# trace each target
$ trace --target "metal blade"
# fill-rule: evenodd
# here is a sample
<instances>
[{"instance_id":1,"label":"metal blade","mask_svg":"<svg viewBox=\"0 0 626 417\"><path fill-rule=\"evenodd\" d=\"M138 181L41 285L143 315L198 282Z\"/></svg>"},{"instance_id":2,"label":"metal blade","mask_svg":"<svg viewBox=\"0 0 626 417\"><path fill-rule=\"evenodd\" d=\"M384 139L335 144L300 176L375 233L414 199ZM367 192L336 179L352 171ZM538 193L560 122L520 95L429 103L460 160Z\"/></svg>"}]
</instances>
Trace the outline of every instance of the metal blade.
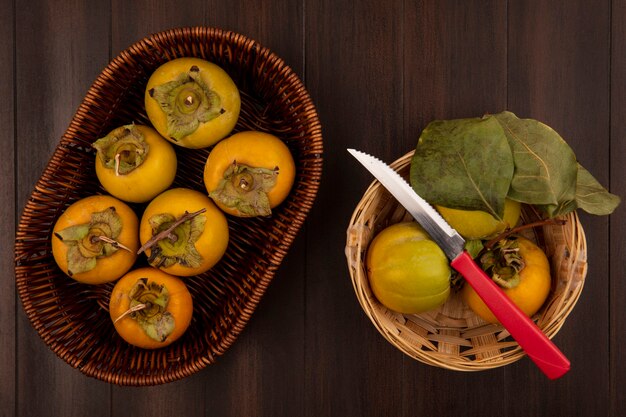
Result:
<instances>
[{"instance_id":1,"label":"metal blade","mask_svg":"<svg viewBox=\"0 0 626 417\"><path fill-rule=\"evenodd\" d=\"M410 185L399 174L386 164L377 158L363 152L352 149L347 150L383 185L429 234L438 244L449 259L455 259L463 250L465 241L441 216L432 206L416 193Z\"/></svg>"}]
</instances>

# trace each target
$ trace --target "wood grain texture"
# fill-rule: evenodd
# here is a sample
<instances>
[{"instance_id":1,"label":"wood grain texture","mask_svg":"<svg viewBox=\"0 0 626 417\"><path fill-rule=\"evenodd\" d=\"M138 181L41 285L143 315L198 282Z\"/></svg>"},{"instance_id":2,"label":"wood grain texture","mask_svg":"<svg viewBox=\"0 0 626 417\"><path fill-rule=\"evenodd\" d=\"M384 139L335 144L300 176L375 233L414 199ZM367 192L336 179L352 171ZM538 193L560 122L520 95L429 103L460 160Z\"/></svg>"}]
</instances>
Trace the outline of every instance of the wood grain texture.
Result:
<instances>
[{"instance_id":1,"label":"wood grain texture","mask_svg":"<svg viewBox=\"0 0 626 417\"><path fill-rule=\"evenodd\" d=\"M0 200L2 246L8 247L20 211L87 89L111 58L141 38L158 31L181 26L207 25L237 31L272 49L303 78L321 117L325 149L323 183L309 218L249 323L232 347L215 364L186 379L162 386L135 388L113 386L86 377L52 353L31 326L15 297L13 275L6 272L0 285L0 415L5 416L274 416L557 416L626 416L626 364L625 271L626 227L623 205L611 218L582 215L589 247L589 272L581 298L554 341L572 361L572 371L558 381L548 381L527 358L505 367L476 373L452 372L413 361L379 335L359 305L350 282L344 251L347 227L352 211L372 179L346 152L347 146L362 149L391 162L415 147L420 131L433 119L477 116L507 108L520 116L538 119L557 129L573 148L582 164L603 184L626 197L626 0L421 1L391 0L386 2L337 0L187 1L152 0L82 2L71 0L0 3L0 76L9 82L0 83L0 92L5 98L0 111L0 122L6 128L0 146L6 162L0 165L0 194L11 196ZM12 271L12 258L0 256L0 269Z\"/></svg>"},{"instance_id":2,"label":"wood grain texture","mask_svg":"<svg viewBox=\"0 0 626 417\"><path fill-rule=\"evenodd\" d=\"M349 277L344 252L347 225L355 205L372 178L347 153L346 148L355 147L391 161L397 157L402 146L403 95L402 80L402 1L388 1L383 8L377 1L331 1L307 2L306 70L308 86L320 113L325 141L325 170L321 189L309 222L306 298L306 370L305 374L306 416L335 415L398 415L403 393L398 388L398 372L402 369L403 355L389 344L376 332L357 302Z\"/></svg>"},{"instance_id":3,"label":"wood grain texture","mask_svg":"<svg viewBox=\"0 0 626 417\"><path fill-rule=\"evenodd\" d=\"M508 25L509 49L508 108L519 116L538 119L552 127L570 144L581 163L603 184L608 184L609 136L609 48L610 12L608 2L588 2L584 1L552 1L510 2ZM513 416L540 415L608 415L608 382L606 375L610 373L609 353L606 341L609 328L608 317L608 218L583 215L581 220L587 234L589 271L582 296L561 331L554 340L572 362L572 369L566 377L554 383L547 383L539 376L533 376L523 385L511 382L511 393L515 392L517 400L527 406L520 408L509 402L506 414ZM528 373L512 366L510 375L513 381L526 381ZM596 393L593 398L585 394L592 385Z\"/></svg>"},{"instance_id":4,"label":"wood grain texture","mask_svg":"<svg viewBox=\"0 0 626 417\"><path fill-rule=\"evenodd\" d=\"M481 13L475 13L476 2L448 1L411 3L406 1L404 16L404 135L406 152L415 148L422 129L432 120L472 117L479 117L486 113L498 112L506 108L507 94L507 41L506 36L507 12L506 3L498 1L481 2ZM489 396L489 402L482 401L484 386L507 387L506 367L483 372L468 374L449 371L419 364L407 357L404 361L401 386L404 416L414 415L418 410L421 415L437 415L442 409L451 415L471 415L496 416L506 405L506 390L503 395ZM537 372L522 361L509 366L514 367L523 366L530 373Z\"/></svg>"},{"instance_id":5,"label":"wood grain texture","mask_svg":"<svg viewBox=\"0 0 626 417\"><path fill-rule=\"evenodd\" d=\"M406 2L404 25L404 53L405 131L409 145L414 148L422 129L432 120L446 118L479 117L486 113L498 112L506 107L507 91L507 5L500 1L481 2L481 13L476 12L477 2L447 0L439 2Z\"/></svg>"},{"instance_id":6,"label":"wood grain texture","mask_svg":"<svg viewBox=\"0 0 626 417\"><path fill-rule=\"evenodd\" d=\"M610 126L610 190L622 197L622 204L609 219L610 263L609 267L610 287L609 297L610 315L609 349L610 353L610 411L617 415L623 414L626 409L626 398L623 388L626 384L626 313L624 303L626 299L626 259L624 255L626 251L626 209L624 202L626 195L626 122L626 53L626 0L614 0L611 4L611 31Z\"/></svg>"},{"instance_id":7,"label":"wood grain texture","mask_svg":"<svg viewBox=\"0 0 626 417\"><path fill-rule=\"evenodd\" d=\"M1 2L0 7L0 39L4 40L4 47L0 49L0 79L4 80L0 85L0 94L3 98L3 104L0 110L0 125L4 127L4 138L0 140L0 153L3 157L3 162L0 166L0 195L4 196L3 201L0 205L0 247L5 248L0 255L0 314L0 405L0 417L15 416L16 404L15 368L16 352L15 348L16 330L15 312L18 305L15 295L15 281L13 273L13 254L9 248L13 248L13 242L16 222L15 191L15 140L14 59L15 46L14 41L14 5L9 2Z\"/></svg>"},{"instance_id":8,"label":"wood grain texture","mask_svg":"<svg viewBox=\"0 0 626 417\"><path fill-rule=\"evenodd\" d=\"M108 22L109 10L106 3L59 2L33 1L21 5L16 10L16 92L18 112L16 116L17 207L20 211L88 88L108 61ZM49 349L31 326L22 310L18 311L17 357L17 405L16 416L110 416L110 386L99 381L86 378L77 370L69 366Z\"/></svg>"}]
</instances>

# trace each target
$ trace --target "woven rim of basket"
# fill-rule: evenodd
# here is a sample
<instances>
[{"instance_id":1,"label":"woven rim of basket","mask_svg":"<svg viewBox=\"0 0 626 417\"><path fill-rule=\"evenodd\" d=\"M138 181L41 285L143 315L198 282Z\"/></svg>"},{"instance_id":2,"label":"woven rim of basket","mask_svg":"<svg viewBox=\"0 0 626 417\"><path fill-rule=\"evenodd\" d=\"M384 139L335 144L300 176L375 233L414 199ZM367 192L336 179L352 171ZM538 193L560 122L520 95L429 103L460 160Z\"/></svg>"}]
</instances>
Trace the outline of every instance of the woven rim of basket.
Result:
<instances>
[{"instance_id":1,"label":"woven rim of basket","mask_svg":"<svg viewBox=\"0 0 626 417\"><path fill-rule=\"evenodd\" d=\"M388 341L410 357L427 364L457 371L479 371L509 364L525 356L523 351L502 326L486 323L472 312L454 292L445 304L436 310L416 315L399 314L386 308L379 303L370 289L364 264L365 255L370 241L384 227L398 222L413 220L410 216L384 188L378 181L374 181L369 187L355 209L347 231L346 255L351 278L356 295L364 311L378 330ZM549 338L556 335L579 298L583 287L587 269L585 233L575 212L566 216L566 225L550 225L535 229L525 234L543 248L550 259L552 276L552 290L542 309L532 318ZM413 150L390 165L407 179ZM533 211L523 206L522 222L530 222Z\"/></svg>"},{"instance_id":2,"label":"woven rim of basket","mask_svg":"<svg viewBox=\"0 0 626 417\"><path fill-rule=\"evenodd\" d=\"M59 357L88 376L119 385L153 385L174 381L190 375L212 363L231 346L250 318L313 205L321 180L323 147L320 123L313 103L304 85L292 69L273 52L241 34L214 28L193 27L167 30L144 38L120 53L100 74L89 89L33 191L23 211L16 234L15 253L16 288L28 319L44 341ZM91 152L90 144L118 122L116 112L141 115L139 120L148 123L137 89L137 79L145 84L150 73L161 63L182 56L218 56L225 65L245 82L253 84L260 99L246 95L246 85L242 89L241 129L271 128L283 135L296 160L296 182L289 197L276 211L271 219L245 219L229 218L232 239L226 256L214 269L205 274L187 279L194 301L194 319L198 324L193 324L181 340L165 348L149 351L135 348L122 341L115 332L108 316L108 297L113 284L90 286L77 283L61 274L51 256L50 237L54 222L68 205L85 194L85 189L102 193L94 174L89 179L85 173L92 169L92 160L84 157ZM193 187L202 190L202 171L208 151L177 148L180 172L174 185L182 186L179 177L194 176ZM128 108L121 108L126 93L135 95ZM273 107L262 108L264 98L271 98ZM255 260L254 267L249 267L243 272L249 257ZM284 126L287 113L292 116L292 125ZM206 305L197 302L198 297L207 301Z\"/></svg>"}]
</instances>

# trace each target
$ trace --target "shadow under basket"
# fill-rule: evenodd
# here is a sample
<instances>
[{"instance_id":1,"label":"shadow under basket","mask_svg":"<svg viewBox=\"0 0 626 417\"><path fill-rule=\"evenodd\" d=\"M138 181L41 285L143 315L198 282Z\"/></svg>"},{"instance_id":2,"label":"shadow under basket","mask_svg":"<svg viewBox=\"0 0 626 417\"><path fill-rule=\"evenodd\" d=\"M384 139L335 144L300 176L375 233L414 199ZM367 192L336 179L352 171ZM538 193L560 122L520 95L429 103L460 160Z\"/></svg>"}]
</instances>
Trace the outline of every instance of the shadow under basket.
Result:
<instances>
[{"instance_id":1,"label":"shadow under basket","mask_svg":"<svg viewBox=\"0 0 626 417\"><path fill-rule=\"evenodd\" d=\"M440 308L421 314L401 314L387 309L374 296L369 285L365 264L365 258L368 245L376 234L389 225L413 219L378 181L374 181L366 191L354 212L347 231L346 255L350 274L356 295L364 311L381 334L393 345L412 358L430 365L458 371L478 371L510 364L525 356L524 351L501 325L487 323L471 311L462 300L460 294L453 289L448 300ZM574 211L566 216L564 225L546 225L526 230L523 235L537 243L546 253L551 264L552 287L547 300L533 319L540 329L551 339L559 330L581 294L587 269L585 236L577 215ZM414 152L410 152L391 164L392 168L408 179L411 159ZM538 220L533 210L527 206L523 206L521 223L529 223Z\"/></svg>"},{"instance_id":2,"label":"shadow under basket","mask_svg":"<svg viewBox=\"0 0 626 417\"><path fill-rule=\"evenodd\" d=\"M100 74L88 91L27 202L18 226L15 247L16 287L27 317L46 344L62 359L88 376L119 385L155 385L177 380L195 373L212 363L230 347L247 323L280 265L312 206L320 183L323 151L321 128L316 110L305 87L294 71L272 52L255 41L239 34L212 28L196 27L167 30L144 38L123 51ZM180 57L198 57L216 63L232 77L240 90L242 103L240 116L234 131L257 130L275 134L288 145L296 164L296 179L290 195L269 217L245 219L228 216L230 239L226 254L216 266L206 273L184 279L193 297L194 307L192 323L182 338L167 347L154 350L144 350L130 345L117 335L108 313L109 297L114 284L92 285L81 284L64 275L56 265L51 253L51 232L57 219L69 205L79 199L96 194L105 194L95 175L93 142L119 126L131 123L150 125L144 106L144 91L149 77L156 68L165 62ZM178 169L173 187L187 187L204 193L203 168L210 149L188 149L177 147ZM130 205L140 217L145 205ZM136 267L146 265L145 256L139 256Z\"/></svg>"}]
</instances>

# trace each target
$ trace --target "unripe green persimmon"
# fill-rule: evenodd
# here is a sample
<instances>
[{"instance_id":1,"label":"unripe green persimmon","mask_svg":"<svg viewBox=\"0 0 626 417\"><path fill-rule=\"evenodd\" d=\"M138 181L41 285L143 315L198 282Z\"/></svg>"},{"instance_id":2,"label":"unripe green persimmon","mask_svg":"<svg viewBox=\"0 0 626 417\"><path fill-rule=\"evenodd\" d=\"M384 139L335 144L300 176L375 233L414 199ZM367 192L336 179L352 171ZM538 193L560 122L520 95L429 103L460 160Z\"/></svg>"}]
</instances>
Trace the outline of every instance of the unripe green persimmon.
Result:
<instances>
[{"instance_id":1,"label":"unripe green persimmon","mask_svg":"<svg viewBox=\"0 0 626 417\"><path fill-rule=\"evenodd\" d=\"M447 258L442 250L416 222L405 222L392 225L379 232L369 245L366 258L366 265L370 286L377 299L386 307L397 312L409 314L421 313L435 308L443 304L448 298L450 291L450 280L451 272Z\"/></svg>"}]
</instances>

